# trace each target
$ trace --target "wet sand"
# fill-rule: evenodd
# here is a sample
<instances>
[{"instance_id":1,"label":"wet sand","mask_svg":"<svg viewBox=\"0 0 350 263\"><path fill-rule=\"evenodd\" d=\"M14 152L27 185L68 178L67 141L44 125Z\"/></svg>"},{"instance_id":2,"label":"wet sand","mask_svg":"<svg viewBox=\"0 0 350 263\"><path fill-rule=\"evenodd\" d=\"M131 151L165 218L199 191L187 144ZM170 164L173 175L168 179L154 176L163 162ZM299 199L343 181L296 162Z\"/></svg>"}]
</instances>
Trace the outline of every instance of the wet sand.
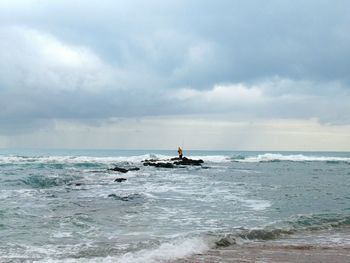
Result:
<instances>
[{"instance_id":1,"label":"wet sand","mask_svg":"<svg viewBox=\"0 0 350 263\"><path fill-rule=\"evenodd\" d=\"M273 263L277 262L284 263L290 262L291 263L343 263L350 262L350 247L339 247L341 248L330 247L294 246L262 245L240 245L227 248L217 249L212 249L203 254L194 255L188 258L175 261L177 263L250 263L254 262L265 263Z\"/></svg>"}]
</instances>

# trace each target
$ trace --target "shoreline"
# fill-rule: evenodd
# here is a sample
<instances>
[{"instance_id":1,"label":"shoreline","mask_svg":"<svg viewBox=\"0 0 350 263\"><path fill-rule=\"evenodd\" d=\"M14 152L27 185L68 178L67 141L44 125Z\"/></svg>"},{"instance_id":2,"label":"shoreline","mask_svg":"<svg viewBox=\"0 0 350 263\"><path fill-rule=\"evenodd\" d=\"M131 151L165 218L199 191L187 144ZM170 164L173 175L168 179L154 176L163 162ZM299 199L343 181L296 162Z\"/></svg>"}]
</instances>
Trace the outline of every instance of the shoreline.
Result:
<instances>
[{"instance_id":1,"label":"shoreline","mask_svg":"<svg viewBox=\"0 0 350 263\"><path fill-rule=\"evenodd\" d=\"M350 262L350 247L318 247L307 245L279 245L257 244L251 245L238 245L217 249L211 249L202 254L196 254L183 259L175 260L174 263L243 263L264 262L269 263L278 262L319 263L339 263Z\"/></svg>"},{"instance_id":2,"label":"shoreline","mask_svg":"<svg viewBox=\"0 0 350 263\"><path fill-rule=\"evenodd\" d=\"M262 263L327 263L339 263L350 262L350 227L343 227L341 228L302 232L279 239L274 239L262 241L254 241L242 243L232 244L225 247L213 247L203 253L197 253L185 258L174 261L174 263L253 263L257 262Z\"/></svg>"}]
</instances>

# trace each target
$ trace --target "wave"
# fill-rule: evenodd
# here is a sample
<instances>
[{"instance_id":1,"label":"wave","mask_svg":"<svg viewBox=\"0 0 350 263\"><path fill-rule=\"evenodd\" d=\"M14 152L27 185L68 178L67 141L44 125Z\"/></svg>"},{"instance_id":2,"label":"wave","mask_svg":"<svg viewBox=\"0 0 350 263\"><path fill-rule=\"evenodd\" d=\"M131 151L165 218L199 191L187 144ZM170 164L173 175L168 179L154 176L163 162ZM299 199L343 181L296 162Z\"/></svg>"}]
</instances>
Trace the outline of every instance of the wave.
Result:
<instances>
[{"instance_id":1,"label":"wave","mask_svg":"<svg viewBox=\"0 0 350 263\"><path fill-rule=\"evenodd\" d=\"M155 248L142 250L137 252L133 252L127 253L118 258L114 257L106 258L102 262L167 262L185 258L195 254L203 253L212 248L219 248L231 246L240 242L237 240L250 241L266 241L280 239L300 232L307 231L322 230L324 229L346 227L350 226L350 215L326 214L320 215L303 215L284 222L283 221L284 227L270 226L260 229L247 229L241 228L237 229L232 233L219 237L207 236L178 239L172 242L164 243Z\"/></svg>"},{"instance_id":2,"label":"wave","mask_svg":"<svg viewBox=\"0 0 350 263\"><path fill-rule=\"evenodd\" d=\"M250 156L243 158L240 155L238 158L235 156L230 159L236 162L246 162L250 163L263 162L277 162L281 161L302 162L322 162L335 163L343 162L350 163L350 157L345 157L323 156L311 156L300 154L286 155L274 153L267 153L263 154L260 154L256 156Z\"/></svg>"},{"instance_id":3,"label":"wave","mask_svg":"<svg viewBox=\"0 0 350 263\"><path fill-rule=\"evenodd\" d=\"M0 165L9 164L13 164L24 165L28 164L31 165L35 164L40 165L49 165L53 168L58 168L59 170L61 164L70 164L75 166L86 167L86 168L93 167L100 164L107 165L118 163L124 163L128 162L133 163L138 163L145 159L156 158L161 158L165 157L161 155L145 154L147 155L131 156L127 156L105 157L83 156L39 156L35 157L21 156L0 156Z\"/></svg>"},{"instance_id":4,"label":"wave","mask_svg":"<svg viewBox=\"0 0 350 263\"><path fill-rule=\"evenodd\" d=\"M281 227L279 224L268 226L264 228L247 229L243 228L234 229L232 232L218 238L214 243L216 248L222 247L226 247L237 244L241 241L265 241L279 239L293 234L300 233L325 230L337 229L350 226L350 215L326 214L319 215L302 215L287 221L281 223Z\"/></svg>"},{"instance_id":5,"label":"wave","mask_svg":"<svg viewBox=\"0 0 350 263\"><path fill-rule=\"evenodd\" d=\"M97 257L81 258L77 258L51 259L46 257L39 260L35 260L35 262L45 262L56 263L60 262L79 263L93 263L97 262L110 263L144 263L171 262L178 259L185 258L194 254L198 253L202 253L208 250L209 248L204 240L200 238L183 238L172 242L167 242L162 244L157 247L147 249L143 249L139 251L135 252L129 252L122 255L113 255Z\"/></svg>"},{"instance_id":6,"label":"wave","mask_svg":"<svg viewBox=\"0 0 350 263\"><path fill-rule=\"evenodd\" d=\"M30 175L29 177L21 180L24 184L29 186L33 188L47 188L59 186L68 184L73 181L79 179L80 179L80 177L74 176L70 176L50 177L42 175Z\"/></svg>"},{"instance_id":7,"label":"wave","mask_svg":"<svg viewBox=\"0 0 350 263\"><path fill-rule=\"evenodd\" d=\"M108 198L112 198L119 201L134 201L134 200L138 201L142 201L144 198L144 196L140 194L135 193L131 194L123 195L118 195L113 193L108 195Z\"/></svg>"},{"instance_id":8,"label":"wave","mask_svg":"<svg viewBox=\"0 0 350 263\"><path fill-rule=\"evenodd\" d=\"M0 166L13 165L35 165L40 166L37 168L45 168L45 167L57 169L62 169L66 167L63 165L69 165L80 168L100 168L103 166L108 166L120 163L127 163L138 164L147 159L168 160L174 157L168 155L148 153L150 154L146 154L131 156L110 156L106 157L86 156L10 156L0 155ZM266 153L253 156L237 155L232 156L226 155L190 155L189 158L194 159L201 159L205 162L214 163L227 163L234 162L249 163L272 162L280 162L284 161L297 162L326 162L330 164L346 163L350 163L350 157L328 156L309 155L301 154L291 154L289 155L277 153Z\"/></svg>"},{"instance_id":9,"label":"wave","mask_svg":"<svg viewBox=\"0 0 350 263\"><path fill-rule=\"evenodd\" d=\"M283 222L284 227L279 227L276 225L258 229L249 229L239 228L226 235L216 235L210 234L198 236L179 237L172 241L158 242L153 243L147 248L142 247L141 249L134 247L128 253L124 248L113 250L117 253L111 253L105 254L106 250L102 249L92 254L87 253L85 257L81 257L82 251L74 251L72 254L72 246L67 246L65 251L65 247L60 246L49 249L53 250L60 249L59 258L53 257L47 253L48 248L44 248L40 258L37 257L37 247L36 251L35 262L61 262L82 263L103 262L107 263L114 262L132 263L145 262L151 263L160 262L172 262L190 257L193 255L206 253L209 249L218 249L248 242L277 240L298 233L304 233L305 230L310 231L314 230L313 226L317 226L317 229L324 229L346 227L350 226L350 215L326 214L322 215L303 215ZM290 239L293 243L284 242L276 244L288 245L293 248L302 249L308 249L315 243L298 243L298 240L294 240ZM318 234L310 236L313 238L318 238ZM88 219L83 216L81 220L85 221ZM28 255L28 259L32 259L32 255ZM330 247L326 242L324 247ZM337 240L334 244L340 245ZM327 238L327 232L323 235Z\"/></svg>"},{"instance_id":10,"label":"wave","mask_svg":"<svg viewBox=\"0 0 350 263\"><path fill-rule=\"evenodd\" d=\"M321 214L323 215L301 215L287 223L299 230L321 230L325 229L338 228L346 226L350 226L350 215L325 214Z\"/></svg>"},{"instance_id":11,"label":"wave","mask_svg":"<svg viewBox=\"0 0 350 263\"><path fill-rule=\"evenodd\" d=\"M40 156L36 157L16 156L0 156L0 164L17 164L40 163L68 163L72 164L95 163L101 163L108 164L118 162L128 162L126 161L135 162L139 162L145 159L149 158L153 155L140 155L142 156L122 157L101 157L79 156Z\"/></svg>"},{"instance_id":12,"label":"wave","mask_svg":"<svg viewBox=\"0 0 350 263\"><path fill-rule=\"evenodd\" d=\"M157 262L167 262L178 259L187 257L193 254L198 253L202 253L208 250L209 248L207 244L203 239L199 238L191 238L187 239L181 239L174 242L165 243L154 249L150 249L144 250L134 253L129 253L125 254L121 257L110 262L120 262L127 263L150 262L148 263Z\"/></svg>"},{"instance_id":13,"label":"wave","mask_svg":"<svg viewBox=\"0 0 350 263\"><path fill-rule=\"evenodd\" d=\"M246 229L242 229L235 232L237 233L227 234L216 241L215 242L215 248L226 247L237 244L239 240L260 241L274 240L282 237L288 235L295 233L295 231L286 229L251 229L253 230Z\"/></svg>"},{"instance_id":14,"label":"wave","mask_svg":"<svg viewBox=\"0 0 350 263\"><path fill-rule=\"evenodd\" d=\"M189 156L189 158L194 159L201 159L205 162L220 163L227 163L231 162L231 160L229 156L221 155L210 155L206 156Z\"/></svg>"},{"instance_id":15,"label":"wave","mask_svg":"<svg viewBox=\"0 0 350 263\"><path fill-rule=\"evenodd\" d=\"M53 168L62 169L62 164L70 164L76 166L87 167L85 168L94 167L100 164L107 165L111 165L117 163L139 163L147 159L166 160L173 158L175 156L171 156L159 154L154 154L150 153L150 154L131 156L100 157L88 156L38 156L34 157L30 156L0 156L0 165L10 165L14 164L23 165L31 165L35 164L40 165L49 165ZM207 162L212 162L216 163L229 162L232 160L227 156L214 155L212 156L187 156L190 158L197 159L201 159Z\"/></svg>"}]
</instances>

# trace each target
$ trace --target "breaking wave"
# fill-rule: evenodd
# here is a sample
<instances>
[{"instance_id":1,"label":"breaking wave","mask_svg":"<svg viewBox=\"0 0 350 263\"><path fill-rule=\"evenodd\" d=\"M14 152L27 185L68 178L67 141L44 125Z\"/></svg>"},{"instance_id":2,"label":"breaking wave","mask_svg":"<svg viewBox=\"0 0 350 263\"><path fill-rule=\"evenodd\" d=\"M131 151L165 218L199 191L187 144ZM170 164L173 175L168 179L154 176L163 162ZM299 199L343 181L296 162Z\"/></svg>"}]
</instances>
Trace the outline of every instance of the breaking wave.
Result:
<instances>
[{"instance_id":1,"label":"breaking wave","mask_svg":"<svg viewBox=\"0 0 350 263\"><path fill-rule=\"evenodd\" d=\"M171 242L167 242L162 244L157 247L149 249L145 249L135 252L129 252L122 255L113 255L97 257L83 258L73 258L65 259L64 262L73 263L93 263L97 262L110 263L141 263L148 262L146 263L168 262L187 257L192 255L196 253L202 253L208 250L209 248L205 241L200 238L187 238L183 239L179 239L175 241ZM35 262L49 262L54 263L63 262L59 259L50 259L46 258L42 260L38 260Z\"/></svg>"},{"instance_id":2,"label":"breaking wave","mask_svg":"<svg viewBox=\"0 0 350 263\"><path fill-rule=\"evenodd\" d=\"M136 263L139 262L150 262L148 263L157 262L166 262L189 256L195 253L202 253L210 248L203 239L199 238L188 238L190 239L180 240L170 243L165 243L154 249L144 250L140 251L136 253L128 253L117 259L113 259L115 260L110 262Z\"/></svg>"},{"instance_id":3,"label":"breaking wave","mask_svg":"<svg viewBox=\"0 0 350 263\"><path fill-rule=\"evenodd\" d=\"M97 163L104 164L112 164L118 162L140 162L145 159L154 158L154 155L150 154L145 155L125 157L101 157L79 156L39 156L35 157L19 156L0 156L0 164L57 164L55 165L63 163L66 164L71 164L80 165Z\"/></svg>"},{"instance_id":4,"label":"breaking wave","mask_svg":"<svg viewBox=\"0 0 350 263\"><path fill-rule=\"evenodd\" d=\"M80 177L74 176L60 176L50 177L42 175L31 175L25 179L22 180L23 183L33 188L48 188L58 186L65 185L75 180L80 179Z\"/></svg>"},{"instance_id":5,"label":"breaking wave","mask_svg":"<svg viewBox=\"0 0 350 263\"><path fill-rule=\"evenodd\" d=\"M295 228L299 230L320 230L325 229L338 228L348 226L350 226L350 215L342 215L342 216L335 214L323 214L321 215L308 215L310 216L305 215L299 216L293 220L289 221L288 223Z\"/></svg>"},{"instance_id":6,"label":"breaking wave","mask_svg":"<svg viewBox=\"0 0 350 263\"><path fill-rule=\"evenodd\" d=\"M350 157L346 157L324 156L317 156L298 154L286 155L275 153L266 153L264 154L260 154L256 156L252 156L244 157L240 156L236 157L236 156L232 157L231 159L236 162L248 162L252 163L257 162L277 162L281 161L302 162L321 162L336 163L343 162L350 163Z\"/></svg>"},{"instance_id":7,"label":"breaking wave","mask_svg":"<svg viewBox=\"0 0 350 263\"><path fill-rule=\"evenodd\" d=\"M327 230L341 228L350 226L350 215L347 216L334 214L325 214L321 215L305 215L299 216L288 221L282 223L282 226L275 225L259 229L247 229L243 228L235 229L233 232L220 237L215 242L215 246L216 248L229 246L234 245L243 240L248 241L264 241L273 240L285 237L293 234L306 232L311 231Z\"/></svg>"},{"instance_id":8,"label":"breaking wave","mask_svg":"<svg viewBox=\"0 0 350 263\"><path fill-rule=\"evenodd\" d=\"M159 154L151 154L138 155L134 156L97 157L85 156L38 156L34 157L28 156L0 156L0 165L10 165L14 164L23 165L38 165L44 167L50 166L49 168L61 169L65 168L61 164L70 164L74 166L86 168L93 168L100 165L111 165L117 163L139 163L143 161L148 159L165 160L173 158L175 156L171 156ZM201 159L207 162L219 163L231 161L229 156L213 155L211 156L189 156L189 158L197 159Z\"/></svg>"}]
</instances>

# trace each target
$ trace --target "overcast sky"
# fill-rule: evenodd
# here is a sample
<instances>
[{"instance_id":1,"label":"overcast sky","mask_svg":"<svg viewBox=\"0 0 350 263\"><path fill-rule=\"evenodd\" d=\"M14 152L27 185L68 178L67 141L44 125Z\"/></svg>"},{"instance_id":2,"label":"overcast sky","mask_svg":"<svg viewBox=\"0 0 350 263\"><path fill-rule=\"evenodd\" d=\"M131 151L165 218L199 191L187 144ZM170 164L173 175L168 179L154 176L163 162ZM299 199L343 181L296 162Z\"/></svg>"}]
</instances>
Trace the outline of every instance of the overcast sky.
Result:
<instances>
[{"instance_id":1,"label":"overcast sky","mask_svg":"<svg viewBox=\"0 0 350 263\"><path fill-rule=\"evenodd\" d=\"M159 149L174 149L180 144L189 149L268 150L350 150L350 1L344 0L289 0L226 0L209 1L197 0L156 1L60 0L1 0L0 5L0 147Z\"/></svg>"}]
</instances>

